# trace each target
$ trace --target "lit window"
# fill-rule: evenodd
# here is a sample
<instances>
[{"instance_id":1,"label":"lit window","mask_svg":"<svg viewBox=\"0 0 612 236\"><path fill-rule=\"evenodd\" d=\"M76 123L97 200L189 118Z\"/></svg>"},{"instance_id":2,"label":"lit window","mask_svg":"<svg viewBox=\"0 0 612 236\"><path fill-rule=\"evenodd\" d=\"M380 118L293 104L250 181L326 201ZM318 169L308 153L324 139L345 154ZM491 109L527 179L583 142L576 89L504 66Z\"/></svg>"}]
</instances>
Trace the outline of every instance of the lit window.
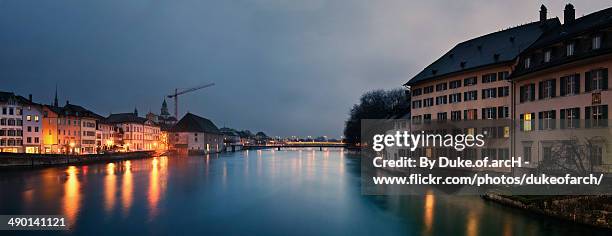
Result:
<instances>
[{"instance_id":1,"label":"lit window","mask_svg":"<svg viewBox=\"0 0 612 236\"><path fill-rule=\"evenodd\" d=\"M39 121L39 117L37 114L35 117L34 115L34 119L37 123Z\"/></svg>"},{"instance_id":2,"label":"lit window","mask_svg":"<svg viewBox=\"0 0 612 236\"><path fill-rule=\"evenodd\" d=\"M26 118L27 121L31 121L31 116L29 115L27 115Z\"/></svg>"}]
</instances>

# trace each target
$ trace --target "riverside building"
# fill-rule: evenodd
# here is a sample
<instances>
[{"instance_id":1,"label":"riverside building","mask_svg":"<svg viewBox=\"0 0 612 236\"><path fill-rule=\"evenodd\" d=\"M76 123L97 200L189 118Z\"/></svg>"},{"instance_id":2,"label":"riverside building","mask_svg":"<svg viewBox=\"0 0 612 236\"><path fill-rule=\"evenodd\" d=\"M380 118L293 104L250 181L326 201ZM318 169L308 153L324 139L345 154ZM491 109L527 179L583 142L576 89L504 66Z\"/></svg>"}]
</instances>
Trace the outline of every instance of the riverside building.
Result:
<instances>
[{"instance_id":1,"label":"riverside building","mask_svg":"<svg viewBox=\"0 0 612 236\"><path fill-rule=\"evenodd\" d=\"M519 122L516 140L512 145L516 155L521 155L535 164L559 158L558 141L571 141L588 133L593 134L603 131L605 133L602 138L592 140L586 149L586 167L591 165L594 171L612 172L612 147L608 125L608 117L609 106L612 102L612 92L608 90L609 70L612 66L612 8L601 10L575 19L575 10L573 5L567 4L564 10L564 24L548 31L521 53L517 61L517 65L511 76L513 84L513 118Z\"/></svg>"}]
</instances>

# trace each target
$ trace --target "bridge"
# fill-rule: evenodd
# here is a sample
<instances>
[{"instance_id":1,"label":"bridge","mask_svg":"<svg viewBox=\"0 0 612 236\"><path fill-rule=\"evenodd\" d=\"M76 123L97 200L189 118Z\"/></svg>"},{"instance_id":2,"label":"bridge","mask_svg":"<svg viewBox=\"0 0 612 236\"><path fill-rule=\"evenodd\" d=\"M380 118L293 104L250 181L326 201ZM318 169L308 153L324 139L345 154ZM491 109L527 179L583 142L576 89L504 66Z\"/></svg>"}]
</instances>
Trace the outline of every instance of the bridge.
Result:
<instances>
[{"instance_id":1,"label":"bridge","mask_svg":"<svg viewBox=\"0 0 612 236\"><path fill-rule=\"evenodd\" d=\"M321 150L324 148L343 148L347 147L347 143L337 142L283 142L281 143L255 144L248 144L243 146L243 150L266 149L274 149L281 150L281 148L303 148L312 147L317 148L317 147Z\"/></svg>"}]
</instances>

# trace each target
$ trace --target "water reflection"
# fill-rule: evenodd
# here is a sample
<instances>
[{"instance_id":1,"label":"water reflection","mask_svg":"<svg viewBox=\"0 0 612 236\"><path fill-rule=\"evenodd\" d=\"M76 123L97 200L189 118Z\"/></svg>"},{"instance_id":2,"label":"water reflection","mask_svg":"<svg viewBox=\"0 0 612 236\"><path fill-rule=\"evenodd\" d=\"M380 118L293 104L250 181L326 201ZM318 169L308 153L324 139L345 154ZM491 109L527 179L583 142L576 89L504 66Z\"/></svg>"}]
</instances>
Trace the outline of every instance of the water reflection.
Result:
<instances>
[{"instance_id":1,"label":"water reflection","mask_svg":"<svg viewBox=\"0 0 612 236\"><path fill-rule=\"evenodd\" d=\"M63 208L63 213L66 217L67 222L70 224L76 223L77 217L79 211L80 203L80 191L79 189L80 185L77 174L78 174L78 169L74 166L69 166L66 171L67 179L64 185Z\"/></svg>"},{"instance_id":2,"label":"water reflection","mask_svg":"<svg viewBox=\"0 0 612 236\"><path fill-rule=\"evenodd\" d=\"M133 181L131 166L131 161L127 160L124 164L124 171L122 179L121 193L122 205L122 209L124 216L128 214L130 210L132 204L133 198L133 185L132 181Z\"/></svg>"},{"instance_id":3,"label":"water reflection","mask_svg":"<svg viewBox=\"0 0 612 236\"><path fill-rule=\"evenodd\" d=\"M434 214L435 200L435 196L434 196L432 191L428 191L425 196L424 211L424 230L423 234L426 235L431 235L433 224Z\"/></svg>"},{"instance_id":4,"label":"water reflection","mask_svg":"<svg viewBox=\"0 0 612 236\"><path fill-rule=\"evenodd\" d=\"M153 220L154 218L158 216L159 211L159 207L158 205L163 193L165 190L166 179L167 157L154 157L151 162L151 166L152 164L149 180L148 202L149 206L149 220Z\"/></svg>"},{"instance_id":5,"label":"water reflection","mask_svg":"<svg viewBox=\"0 0 612 236\"><path fill-rule=\"evenodd\" d=\"M0 189L15 189L21 191L0 191L0 209L3 214L64 214L70 223L80 223L71 233L83 235L121 235L133 232L154 232L158 234L203 234L218 235L222 233L267 235L305 233L320 235L546 235L573 234L596 235L595 230L554 221L547 218L533 216L494 204L488 204L476 196L460 197L429 192L424 196L365 196L360 193L360 160L338 150L298 149L277 151L251 151L248 157L245 152L189 157L163 157L119 162L112 164L90 164L87 172L85 167L51 168L14 173L0 172ZM190 227L168 227L179 223Z\"/></svg>"},{"instance_id":6,"label":"water reflection","mask_svg":"<svg viewBox=\"0 0 612 236\"><path fill-rule=\"evenodd\" d=\"M104 182L104 208L107 215L110 215L115 205L116 187L115 164L113 163L108 163L106 167L106 174Z\"/></svg>"}]
</instances>

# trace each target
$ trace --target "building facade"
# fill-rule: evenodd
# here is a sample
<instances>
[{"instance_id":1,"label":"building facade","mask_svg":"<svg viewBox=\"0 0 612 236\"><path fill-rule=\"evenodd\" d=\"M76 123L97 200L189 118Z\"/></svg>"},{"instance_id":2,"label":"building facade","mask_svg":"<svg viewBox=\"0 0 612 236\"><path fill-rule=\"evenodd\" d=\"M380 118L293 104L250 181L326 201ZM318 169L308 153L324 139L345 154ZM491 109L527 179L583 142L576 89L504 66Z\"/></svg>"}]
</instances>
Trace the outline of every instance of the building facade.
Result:
<instances>
[{"instance_id":1,"label":"building facade","mask_svg":"<svg viewBox=\"0 0 612 236\"><path fill-rule=\"evenodd\" d=\"M126 113L112 114L105 119L105 123L114 125L117 130L120 134L115 134L116 140L120 135L121 139L121 149L124 151L143 151L166 150L161 143L162 134L159 126L152 121L138 116L136 111L133 113ZM115 143L116 146L119 143Z\"/></svg>"},{"instance_id":2,"label":"building facade","mask_svg":"<svg viewBox=\"0 0 612 236\"><path fill-rule=\"evenodd\" d=\"M190 113L187 113L176 125L171 128L170 133L170 142L171 148L179 153L186 154L201 154L214 153L223 151L224 146L223 141L223 135L214 123L207 119Z\"/></svg>"},{"instance_id":3,"label":"building facade","mask_svg":"<svg viewBox=\"0 0 612 236\"><path fill-rule=\"evenodd\" d=\"M21 99L13 93L7 92L0 92L0 106L1 110L0 117L0 152L24 152L23 143L23 108Z\"/></svg>"},{"instance_id":4,"label":"building facade","mask_svg":"<svg viewBox=\"0 0 612 236\"><path fill-rule=\"evenodd\" d=\"M609 71L612 66L612 20L612 7L576 19L573 5L569 4L564 9L564 24L546 33L537 41L520 55L516 68L512 75L515 112L512 117L518 121L516 141L513 145L517 155L525 157L531 161L533 167L558 155L558 141L576 141L577 137L585 138L587 134L595 134L602 131L607 133L609 106L612 102L612 92L608 90ZM612 172L612 146L608 132L605 138L590 142L587 154L589 162L596 171Z\"/></svg>"},{"instance_id":5,"label":"building facade","mask_svg":"<svg viewBox=\"0 0 612 236\"><path fill-rule=\"evenodd\" d=\"M23 127L23 144L25 153L43 153L43 111L42 106L33 102L31 95L28 100L23 99L22 113Z\"/></svg>"}]
</instances>

